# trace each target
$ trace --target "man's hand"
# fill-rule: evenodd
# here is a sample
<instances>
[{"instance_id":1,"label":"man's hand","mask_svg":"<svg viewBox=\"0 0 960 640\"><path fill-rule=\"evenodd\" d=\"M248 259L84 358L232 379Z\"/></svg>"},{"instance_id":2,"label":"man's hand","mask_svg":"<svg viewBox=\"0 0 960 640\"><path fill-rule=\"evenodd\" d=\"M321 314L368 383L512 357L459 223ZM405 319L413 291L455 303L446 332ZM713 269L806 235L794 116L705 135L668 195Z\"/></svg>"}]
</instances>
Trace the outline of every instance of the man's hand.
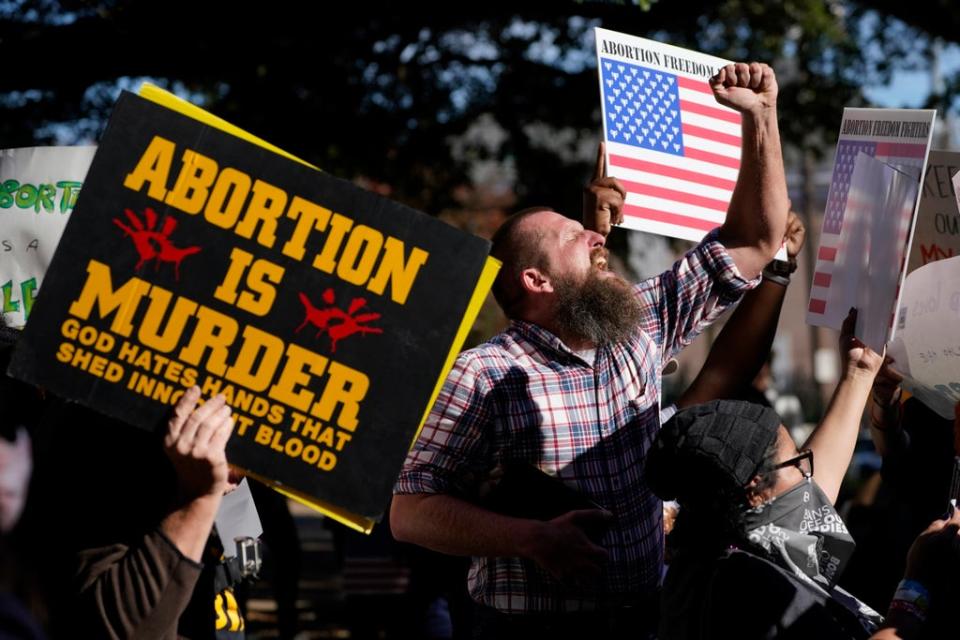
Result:
<instances>
[{"instance_id":1,"label":"man's hand","mask_svg":"<svg viewBox=\"0 0 960 640\"><path fill-rule=\"evenodd\" d=\"M757 116L771 109L775 108L778 90L776 79L772 68L765 64L753 62L730 64L722 68L709 82L717 102L742 113Z\"/></svg>"},{"instance_id":2,"label":"man's hand","mask_svg":"<svg viewBox=\"0 0 960 640\"><path fill-rule=\"evenodd\" d=\"M610 513L597 509L572 511L542 524L535 539L527 555L557 579L564 582L586 581L598 578L602 566L608 555L606 550L592 542L585 531L591 528L604 525L610 518Z\"/></svg>"},{"instance_id":3,"label":"man's hand","mask_svg":"<svg viewBox=\"0 0 960 640\"><path fill-rule=\"evenodd\" d=\"M784 237L784 244L788 257L791 261L796 259L800 252L805 242L806 230L800 218L792 209L788 214L786 231Z\"/></svg>"},{"instance_id":4,"label":"man's hand","mask_svg":"<svg viewBox=\"0 0 960 640\"><path fill-rule=\"evenodd\" d=\"M625 188L614 178L606 177L605 145L602 141L599 146L597 162L593 178L590 184L584 188L583 205L583 224L586 229L596 231L606 238L614 225L620 224L623 220L622 209L626 195Z\"/></svg>"},{"instance_id":5,"label":"man's hand","mask_svg":"<svg viewBox=\"0 0 960 640\"><path fill-rule=\"evenodd\" d=\"M843 375L860 378L867 375L871 382L877 374L884 361L884 355L877 353L854 336L857 314L857 310L852 308L843 323L839 341L841 358L843 365Z\"/></svg>"},{"instance_id":6,"label":"man's hand","mask_svg":"<svg viewBox=\"0 0 960 640\"><path fill-rule=\"evenodd\" d=\"M230 487L230 474L225 452L225 447L234 427L230 408L222 395L218 395L199 407L200 389L195 386L187 390L175 406L173 415L169 421L164 443L166 453L174 467L183 497L188 501L205 497L222 496Z\"/></svg>"}]
</instances>

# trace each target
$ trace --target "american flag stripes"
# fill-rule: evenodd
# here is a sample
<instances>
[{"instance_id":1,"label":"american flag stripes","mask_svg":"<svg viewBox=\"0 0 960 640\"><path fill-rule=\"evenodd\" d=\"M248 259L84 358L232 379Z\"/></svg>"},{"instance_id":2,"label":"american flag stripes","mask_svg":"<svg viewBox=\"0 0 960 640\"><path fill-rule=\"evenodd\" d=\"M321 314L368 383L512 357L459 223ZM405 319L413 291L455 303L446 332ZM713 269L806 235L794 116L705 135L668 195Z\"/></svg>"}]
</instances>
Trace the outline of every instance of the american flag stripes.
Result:
<instances>
[{"instance_id":1,"label":"american flag stripes","mask_svg":"<svg viewBox=\"0 0 960 640\"><path fill-rule=\"evenodd\" d=\"M599 59L608 167L608 175L618 178L628 192L624 208L625 226L694 241L701 239L706 232L722 223L736 182L740 163L741 126L739 113L716 103L706 78L693 78L645 65L631 63L600 55Z\"/></svg>"},{"instance_id":2,"label":"american flag stripes","mask_svg":"<svg viewBox=\"0 0 960 640\"><path fill-rule=\"evenodd\" d=\"M828 312L827 303L839 251L843 250L840 244L845 212L847 208L851 179L857 155L863 153L903 171L907 171L919 175L925 161L927 149L927 143L902 143L850 140L841 140L838 144L835 163L827 200L808 309L812 321ZM909 236L911 220L904 220L897 231L904 246ZM844 316L847 309L842 309Z\"/></svg>"}]
</instances>

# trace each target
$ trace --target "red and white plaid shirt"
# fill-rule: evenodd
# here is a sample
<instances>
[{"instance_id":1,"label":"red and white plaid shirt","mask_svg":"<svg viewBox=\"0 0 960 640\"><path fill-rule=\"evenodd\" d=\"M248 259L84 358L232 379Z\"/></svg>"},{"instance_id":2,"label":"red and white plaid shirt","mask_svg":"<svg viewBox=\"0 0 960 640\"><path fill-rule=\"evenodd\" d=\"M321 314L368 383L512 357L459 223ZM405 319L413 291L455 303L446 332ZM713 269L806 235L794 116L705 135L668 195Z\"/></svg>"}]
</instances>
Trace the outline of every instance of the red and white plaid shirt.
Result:
<instances>
[{"instance_id":1,"label":"red and white plaid shirt","mask_svg":"<svg viewBox=\"0 0 960 640\"><path fill-rule=\"evenodd\" d=\"M610 553L600 580L588 587L563 585L534 563L521 558L473 558L468 580L470 593L477 602L510 613L594 610L650 595L660 583L663 553L662 502L649 490L643 476L645 456L659 428L660 370L670 357L692 341L700 331L760 281L743 280L723 246L710 234L667 272L634 286L643 308L641 325L627 342L598 346L592 365L576 355L553 334L536 325L518 321L486 343L459 355L397 481L394 493L471 495L480 481L501 461L526 461L575 488L614 514L611 525L599 543Z\"/></svg>"}]
</instances>

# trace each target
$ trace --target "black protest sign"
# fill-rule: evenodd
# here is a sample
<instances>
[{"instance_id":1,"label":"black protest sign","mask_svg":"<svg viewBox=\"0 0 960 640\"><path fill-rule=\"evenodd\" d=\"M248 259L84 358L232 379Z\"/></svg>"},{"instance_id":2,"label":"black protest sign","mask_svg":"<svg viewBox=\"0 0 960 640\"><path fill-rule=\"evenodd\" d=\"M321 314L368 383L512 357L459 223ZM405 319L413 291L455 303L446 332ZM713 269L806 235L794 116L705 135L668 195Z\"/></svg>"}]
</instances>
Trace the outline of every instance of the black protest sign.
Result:
<instances>
[{"instance_id":1,"label":"black protest sign","mask_svg":"<svg viewBox=\"0 0 960 640\"><path fill-rule=\"evenodd\" d=\"M441 222L140 97L125 92L119 100L87 176L82 195L64 233L11 366L11 374L144 429L158 429L184 390L197 383L206 398L222 392L234 410L237 426L228 448L230 462L300 497L360 522L378 518L469 311L489 286L488 243Z\"/></svg>"}]
</instances>

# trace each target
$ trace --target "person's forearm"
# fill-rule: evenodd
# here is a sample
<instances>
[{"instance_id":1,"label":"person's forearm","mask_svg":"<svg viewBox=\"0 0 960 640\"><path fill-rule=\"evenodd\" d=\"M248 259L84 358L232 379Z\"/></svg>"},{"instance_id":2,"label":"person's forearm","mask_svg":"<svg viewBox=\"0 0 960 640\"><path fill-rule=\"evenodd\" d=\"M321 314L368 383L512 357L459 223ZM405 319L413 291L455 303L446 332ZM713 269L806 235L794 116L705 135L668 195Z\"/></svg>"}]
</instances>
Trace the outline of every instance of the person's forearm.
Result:
<instances>
[{"instance_id":1,"label":"person's forearm","mask_svg":"<svg viewBox=\"0 0 960 640\"><path fill-rule=\"evenodd\" d=\"M746 294L715 340L705 363L694 381L677 402L677 408L683 408L716 399L728 398L749 384L757 374L770 352L786 290L783 285L765 280L756 288Z\"/></svg>"},{"instance_id":2,"label":"person's forearm","mask_svg":"<svg viewBox=\"0 0 960 640\"><path fill-rule=\"evenodd\" d=\"M755 278L775 255L783 239L789 207L776 107L770 107L757 113L746 112L742 113L742 150L739 174L724 223L721 227L719 240L724 244L743 276L748 279Z\"/></svg>"},{"instance_id":3,"label":"person's forearm","mask_svg":"<svg viewBox=\"0 0 960 640\"><path fill-rule=\"evenodd\" d=\"M396 540L416 544L435 551L452 555L491 557L529 557L529 546L537 537L536 531L543 523L533 520L515 518L495 513L455 497L439 494L394 495L390 513L391 530Z\"/></svg>"},{"instance_id":4,"label":"person's forearm","mask_svg":"<svg viewBox=\"0 0 960 640\"><path fill-rule=\"evenodd\" d=\"M201 565L187 558L167 540L161 531L154 530L144 535L139 542L128 547L120 544L82 550L78 555L76 615L73 625L77 637L139 638L144 637L171 637L175 633L177 622L189 602L201 570Z\"/></svg>"},{"instance_id":5,"label":"person's forearm","mask_svg":"<svg viewBox=\"0 0 960 640\"><path fill-rule=\"evenodd\" d=\"M836 501L842 481L851 460L856 443L864 407L874 379L869 374L858 372L844 374L837 386L823 419L806 442L805 446L814 452L814 478L831 502Z\"/></svg>"},{"instance_id":6,"label":"person's forearm","mask_svg":"<svg viewBox=\"0 0 960 640\"><path fill-rule=\"evenodd\" d=\"M212 530L216 514L222 500L222 496L216 495L208 495L188 501L182 506L165 517L161 522L160 529L184 556L196 562L200 562L209 536Z\"/></svg>"}]
</instances>

